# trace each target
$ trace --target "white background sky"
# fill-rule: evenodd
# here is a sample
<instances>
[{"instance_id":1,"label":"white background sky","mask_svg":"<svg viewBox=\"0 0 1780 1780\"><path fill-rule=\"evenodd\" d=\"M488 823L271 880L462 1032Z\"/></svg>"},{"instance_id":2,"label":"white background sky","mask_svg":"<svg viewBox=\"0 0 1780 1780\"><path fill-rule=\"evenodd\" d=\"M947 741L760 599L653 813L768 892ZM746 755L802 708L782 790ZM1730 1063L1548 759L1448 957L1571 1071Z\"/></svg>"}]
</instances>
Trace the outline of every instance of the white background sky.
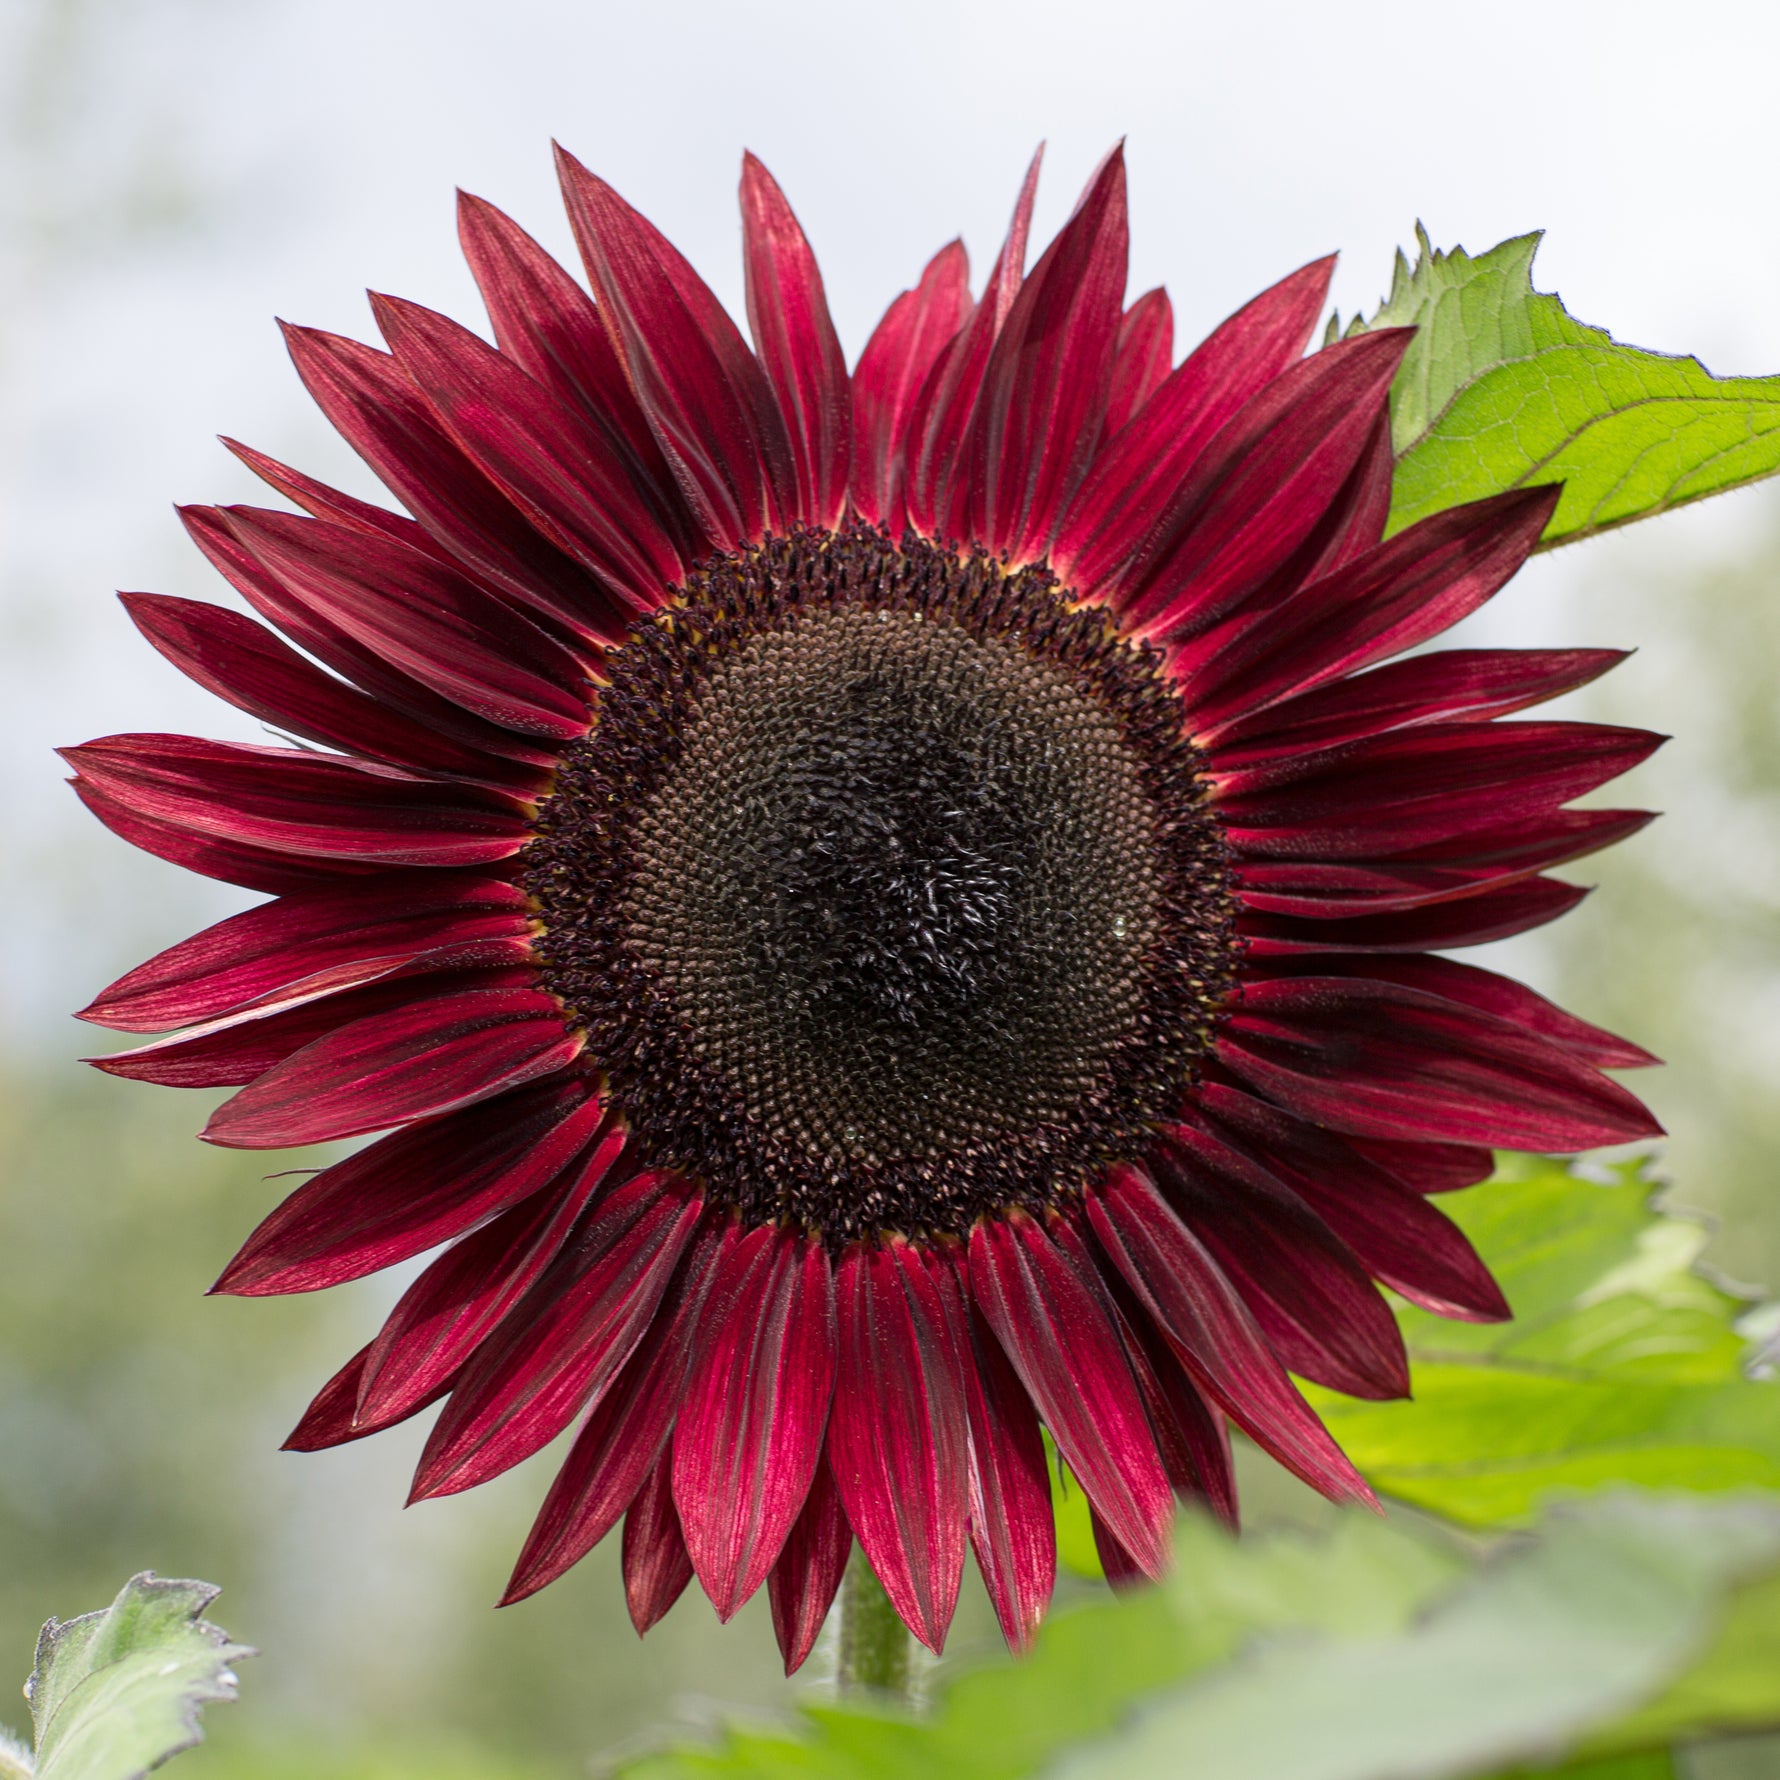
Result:
<instances>
[{"instance_id":1,"label":"white background sky","mask_svg":"<svg viewBox=\"0 0 1780 1780\"><path fill-rule=\"evenodd\" d=\"M1531 227L1550 231L1536 271L1580 315L1640 344L1699 353L1715 371L1780 370L1780 220L1775 199L1773 71L1780 63L1780 10L1751 4L1545 3L1316 5L1143 0L681 0L424 0L0 0L0 787L7 844L0 851L0 1020L34 1030L146 944L171 940L226 896L100 840L61 784L50 745L135 727L251 734L245 721L184 684L138 640L110 596L120 586L226 597L177 530L171 500L257 498L258 488L212 441L225 431L362 488L356 467L305 403L271 323L274 315L366 335L365 286L380 286L480 321L453 239L452 186L489 196L566 253L547 145L555 134L666 229L732 304L740 303L735 181L744 144L775 169L816 244L849 350L939 243L962 232L981 270L997 244L1018 176L1036 140L1050 142L1040 240L1111 141L1128 137L1134 220L1133 292L1165 281L1187 343L1271 279L1332 247L1343 251L1334 296L1344 312L1374 302L1418 216L1439 243L1480 249ZM1527 641L1562 634L1566 588L1635 552L1735 550L1760 503L1746 497L1536 566L1507 597L1491 629Z\"/></svg>"}]
</instances>

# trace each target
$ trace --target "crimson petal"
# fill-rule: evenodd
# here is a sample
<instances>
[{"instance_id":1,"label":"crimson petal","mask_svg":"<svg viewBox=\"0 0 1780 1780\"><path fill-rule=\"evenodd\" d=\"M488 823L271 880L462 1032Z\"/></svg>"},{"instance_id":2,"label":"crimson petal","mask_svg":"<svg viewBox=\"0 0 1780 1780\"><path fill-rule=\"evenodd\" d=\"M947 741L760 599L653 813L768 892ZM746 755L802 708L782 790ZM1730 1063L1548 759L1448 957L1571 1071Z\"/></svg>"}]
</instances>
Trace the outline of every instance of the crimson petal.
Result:
<instances>
[{"instance_id":1,"label":"crimson petal","mask_svg":"<svg viewBox=\"0 0 1780 1780\"><path fill-rule=\"evenodd\" d=\"M833 1290L828 1258L820 1243L764 1226L739 1237L732 1232L714 1269L708 1334L689 1381L673 1443L673 1488L693 1566L721 1618L726 1620L757 1590L778 1558L806 1496L822 1450L836 1373Z\"/></svg>"},{"instance_id":2,"label":"crimson petal","mask_svg":"<svg viewBox=\"0 0 1780 1780\"><path fill-rule=\"evenodd\" d=\"M285 894L336 887L377 871L375 864L288 855L272 848L192 832L186 827L141 813L138 809L99 789L91 780L78 776L69 782L85 806L108 829L142 851L202 875L257 891Z\"/></svg>"},{"instance_id":3,"label":"crimson petal","mask_svg":"<svg viewBox=\"0 0 1780 1780\"><path fill-rule=\"evenodd\" d=\"M1060 526L1052 558L1059 570L1083 595L1106 587L1163 514L1192 465L1226 423L1301 356L1325 300L1334 264L1333 257L1310 264L1253 300L1225 322L1158 386L1121 432L1103 450Z\"/></svg>"},{"instance_id":4,"label":"crimson petal","mask_svg":"<svg viewBox=\"0 0 1780 1780\"><path fill-rule=\"evenodd\" d=\"M1261 982L1250 986L1219 1041L1219 1057L1230 1071L1263 1095L1315 1122L1362 1136L1456 1141L1527 1150L1567 1152L1658 1135L1661 1129L1635 1098L1552 1041L1502 1019L1399 984L1327 977Z\"/></svg>"},{"instance_id":5,"label":"crimson petal","mask_svg":"<svg viewBox=\"0 0 1780 1780\"><path fill-rule=\"evenodd\" d=\"M1121 318L1105 421L1106 436L1112 437L1139 411L1170 373L1173 355L1173 311L1166 291L1159 287L1144 294L1128 307Z\"/></svg>"},{"instance_id":6,"label":"crimson petal","mask_svg":"<svg viewBox=\"0 0 1780 1780\"><path fill-rule=\"evenodd\" d=\"M903 292L890 306L861 353L851 381L852 432L851 495L858 514L869 523L882 522L894 538L900 536L906 519L901 474L902 449L916 400L931 369L972 312L967 257L961 243L953 241L931 259L915 289Z\"/></svg>"},{"instance_id":7,"label":"crimson petal","mask_svg":"<svg viewBox=\"0 0 1780 1780\"><path fill-rule=\"evenodd\" d=\"M671 1608L691 1580L694 1572L673 1497L670 1454L663 1452L627 1512L622 1539L622 1566L629 1615L639 1636L646 1634Z\"/></svg>"},{"instance_id":8,"label":"crimson petal","mask_svg":"<svg viewBox=\"0 0 1780 1780\"><path fill-rule=\"evenodd\" d=\"M1266 974L1345 976L1397 983L1476 1009L1533 1032L1599 1069L1653 1067L1660 1060L1636 1045L1568 1013L1523 984L1478 967L1439 957L1378 958L1329 955L1266 969Z\"/></svg>"},{"instance_id":9,"label":"crimson petal","mask_svg":"<svg viewBox=\"0 0 1780 1780\"><path fill-rule=\"evenodd\" d=\"M1030 163L1017 198L1007 238L987 278L982 299L962 323L955 337L933 364L921 390L905 436L903 489L909 523L924 534L932 536L946 507L956 461L962 446L996 339L1023 281L1026 248L1043 151L1042 144Z\"/></svg>"},{"instance_id":10,"label":"crimson petal","mask_svg":"<svg viewBox=\"0 0 1780 1780\"><path fill-rule=\"evenodd\" d=\"M1271 1346L1290 1369L1328 1387L1362 1399L1387 1400L1409 1394L1408 1362L1398 1325L1357 1258L1318 1215L1253 1158L1229 1148L1207 1134L1186 1127L1165 1137L1150 1153L1149 1168L1172 1206L1203 1243L1255 1316Z\"/></svg>"},{"instance_id":11,"label":"crimson petal","mask_svg":"<svg viewBox=\"0 0 1780 1780\"><path fill-rule=\"evenodd\" d=\"M1101 1246L1202 1389L1265 1450L1317 1490L1335 1500L1355 1500L1375 1505L1375 1498L1289 1380L1247 1308L1204 1247L1161 1198L1152 1179L1133 1167L1117 1167L1088 1199L1088 1212Z\"/></svg>"},{"instance_id":12,"label":"crimson petal","mask_svg":"<svg viewBox=\"0 0 1780 1780\"><path fill-rule=\"evenodd\" d=\"M1346 1141L1253 1097L1214 1083L1199 1091L1197 1111L1209 1118L1225 1149L1262 1165L1309 1205L1344 1240L1374 1277L1435 1314L1475 1321L1500 1321L1510 1314L1499 1289L1465 1235L1417 1191ZM1479 1161L1460 1171L1465 1185L1491 1170L1491 1157L1484 1151Z\"/></svg>"},{"instance_id":13,"label":"crimson petal","mask_svg":"<svg viewBox=\"0 0 1780 1780\"><path fill-rule=\"evenodd\" d=\"M1111 598L1127 626L1175 643L1197 634L1237 608L1309 539L1365 454L1371 432L1412 330L1381 330L1325 349L1284 373L1227 423L1197 459L1149 533L1135 544L1134 565Z\"/></svg>"},{"instance_id":14,"label":"crimson petal","mask_svg":"<svg viewBox=\"0 0 1780 1780\"><path fill-rule=\"evenodd\" d=\"M1520 490L1447 509L1369 550L1322 580L1313 580L1281 604L1249 607L1198 633L1175 653L1175 671L1184 688L1195 732L1205 734L1377 662L1439 634L1488 601L1518 570L1542 533L1560 492L1555 486Z\"/></svg>"},{"instance_id":15,"label":"crimson petal","mask_svg":"<svg viewBox=\"0 0 1780 1780\"><path fill-rule=\"evenodd\" d=\"M83 777L111 799L148 818L224 840L290 853L344 858L370 865L446 865L490 862L516 853L529 834L519 808L513 801L463 785L445 785L358 762L283 749L215 742L174 735L140 734L108 737L59 752Z\"/></svg>"},{"instance_id":16,"label":"crimson petal","mask_svg":"<svg viewBox=\"0 0 1780 1780\"><path fill-rule=\"evenodd\" d=\"M718 547L732 549L790 521L797 507L790 440L769 381L720 303L671 243L603 181L558 147L558 171L573 230L598 301L646 414L705 532Z\"/></svg>"},{"instance_id":17,"label":"crimson petal","mask_svg":"<svg viewBox=\"0 0 1780 1780\"><path fill-rule=\"evenodd\" d=\"M502 727L556 741L573 739L587 730L589 689L585 666L510 606L469 578L406 546L305 517L239 507L224 509L225 521L243 547L310 609L359 643L443 697Z\"/></svg>"},{"instance_id":18,"label":"crimson petal","mask_svg":"<svg viewBox=\"0 0 1780 1780\"><path fill-rule=\"evenodd\" d=\"M846 503L852 426L846 363L830 316L820 272L808 242L779 185L752 153L745 155L741 185L747 311L758 355L774 388L787 429L796 470L799 517L809 524L829 529L837 524Z\"/></svg>"},{"instance_id":19,"label":"crimson petal","mask_svg":"<svg viewBox=\"0 0 1780 1780\"><path fill-rule=\"evenodd\" d=\"M640 496L625 461L606 436L511 360L454 320L414 303L374 293L372 310L393 354L463 451L506 495L539 533L609 587L622 604L636 610L653 610L683 576L684 565L653 504Z\"/></svg>"},{"instance_id":20,"label":"crimson petal","mask_svg":"<svg viewBox=\"0 0 1780 1780\"><path fill-rule=\"evenodd\" d=\"M1033 1404L976 1306L972 1306L969 1327L971 1347L964 1370L970 1421L970 1536L978 1565L1006 1641L1015 1652L1030 1648L1054 1590L1056 1571L1055 1524L1043 1438Z\"/></svg>"},{"instance_id":21,"label":"crimson petal","mask_svg":"<svg viewBox=\"0 0 1780 1780\"><path fill-rule=\"evenodd\" d=\"M351 987L334 986L329 992L246 1009L136 1048L86 1059L92 1066L118 1077L181 1087L242 1087L335 1029L388 1011L414 1008L463 991L524 990L533 980L528 941L512 940L505 968L475 967L436 971L430 961L397 961L375 973Z\"/></svg>"},{"instance_id":22,"label":"crimson petal","mask_svg":"<svg viewBox=\"0 0 1780 1780\"><path fill-rule=\"evenodd\" d=\"M385 1417L360 1418L356 1412L361 1379L371 1348L367 1345L336 1373L315 1397L281 1447L285 1451L308 1452L324 1450L367 1437L414 1416L444 1394L446 1386L441 1384L427 1396Z\"/></svg>"},{"instance_id":23,"label":"crimson petal","mask_svg":"<svg viewBox=\"0 0 1780 1780\"><path fill-rule=\"evenodd\" d=\"M1059 1218L1050 1232L1027 1215L1015 1212L1000 1220L979 1222L970 1238L969 1265L973 1297L1089 1497L1148 1575L1160 1576L1166 1567L1172 1506L1169 1486L1106 1294L1072 1230Z\"/></svg>"},{"instance_id":24,"label":"crimson petal","mask_svg":"<svg viewBox=\"0 0 1780 1780\"><path fill-rule=\"evenodd\" d=\"M424 1270L398 1302L369 1350L360 1387L358 1416L378 1419L449 1386L567 1244L591 1198L622 1172L626 1135L618 1120L596 1126L582 1149L553 1180L467 1237L457 1240Z\"/></svg>"},{"instance_id":25,"label":"crimson petal","mask_svg":"<svg viewBox=\"0 0 1780 1780\"><path fill-rule=\"evenodd\" d=\"M857 1249L841 1260L835 1282L838 1363L827 1447L828 1462L853 1532L900 1617L930 1649L940 1653L956 1601L964 1557L968 1503L968 1416L963 1376L964 1306L955 1277L943 1263L931 1264L905 1241L892 1241L880 1249Z\"/></svg>"},{"instance_id":26,"label":"crimson petal","mask_svg":"<svg viewBox=\"0 0 1780 1780\"><path fill-rule=\"evenodd\" d=\"M411 1500L455 1493L489 1480L540 1449L608 1389L648 1328L703 1212L702 1201L686 1182L649 1172L607 1191L585 1216L550 1267L465 1366L423 1452L414 1479Z\"/></svg>"},{"instance_id":27,"label":"crimson petal","mask_svg":"<svg viewBox=\"0 0 1780 1780\"><path fill-rule=\"evenodd\" d=\"M527 232L494 206L467 193L459 193L459 239L486 307L499 350L596 428L625 465L635 491L689 560L703 553L704 544L695 531L609 335L591 299Z\"/></svg>"},{"instance_id":28,"label":"crimson petal","mask_svg":"<svg viewBox=\"0 0 1780 1780\"><path fill-rule=\"evenodd\" d=\"M826 1462L818 1466L801 1512L767 1581L775 1630L787 1675L794 1673L808 1657L841 1584L853 1544L853 1534Z\"/></svg>"},{"instance_id":29,"label":"crimson petal","mask_svg":"<svg viewBox=\"0 0 1780 1780\"><path fill-rule=\"evenodd\" d=\"M562 622L576 635L615 641L623 635L625 614L604 583L538 533L515 506L451 438L424 397L389 355L341 336L285 325L285 339L301 379L327 418L443 548L522 604Z\"/></svg>"},{"instance_id":30,"label":"crimson petal","mask_svg":"<svg viewBox=\"0 0 1780 1780\"><path fill-rule=\"evenodd\" d=\"M1556 697L1591 682L1626 658L1626 652L1606 649L1533 650L1503 649L1450 649L1419 655L1311 689L1219 731L1214 751L1221 770L1244 766L1278 755L1333 746L1400 728L1459 717L1496 717Z\"/></svg>"},{"instance_id":31,"label":"crimson petal","mask_svg":"<svg viewBox=\"0 0 1780 1780\"><path fill-rule=\"evenodd\" d=\"M632 1501L665 1448L688 1372L722 1228L708 1219L691 1242L658 1312L612 1387L593 1404L535 1520L500 1604L509 1605L534 1593L565 1573L606 1536Z\"/></svg>"},{"instance_id":32,"label":"crimson petal","mask_svg":"<svg viewBox=\"0 0 1780 1780\"><path fill-rule=\"evenodd\" d=\"M1665 739L1645 731L1585 723L1514 721L1423 725L1296 761L1291 782L1255 782L1239 771L1220 783L1216 801L1235 845L1247 853L1300 858L1355 858L1453 845L1481 830L1544 817L1558 805L1590 791L1647 758Z\"/></svg>"},{"instance_id":33,"label":"crimson petal","mask_svg":"<svg viewBox=\"0 0 1780 1780\"><path fill-rule=\"evenodd\" d=\"M941 528L1017 561L1042 553L1066 504L1087 471L1100 437L1117 345L1128 248L1125 166L1122 149L1115 149L1090 183L1077 209L1024 281L993 343Z\"/></svg>"},{"instance_id":34,"label":"crimson petal","mask_svg":"<svg viewBox=\"0 0 1780 1780\"><path fill-rule=\"evenodd\" d=\"M262 565L239 541L222 509L190 506L179 509L185 529L204 555L261 616L323 664L401 714L476 751L543 770L554 764L555 754L538 741L477 716L388 663L376 649L365 646L321 614ZM541 773L524 776L534 783Z\"/></svg>"},{"instance_id":35,"label":"crimson petal","mask_svg":"<svg viewBox=\"0 0 1780 1780\"><path fill-rule=\"evenodd\" d=\"M538 789L542 776L483 755L406 716L318 668L261 625L245 615L201 602L141 593L119 594L132 620L151 644L186 676L245 711L288 732L339 749L424 772L439 772L526 792Z\"/></svg>"},{"instance_id":36,"label":"crimson petal","mask_svg":"<svg viewBox=\"0 0 1780 1780\"><path fill-rule=\"evenodd\" d=\"M401 873L357 880L351 887L298 894L233 915L150 959L113 983L77 1016L97 1024L135 1032L160 1031L208 1019L267 1000L289 1000L316 989L339 987L341 970L360 966L380 975L392 964L446 951L459 962L486 942L512 939L528 931L527 900L517 886L468 873Z\"/></svg>"},{"instance_id":37,"label":"crimson petal","mask_svg":"<svg viewBox=\"0 0 1780 1780\"><path fill-rule=\"evenodd\" d=\"M462 1235L524 1200L547 1183L588 1141L603 1115L602 1103L582 1081L555 1079L393 1133L316 1175L286 1199L262 1222L221 1274L212 1292L251 1296L313 1291L365 1276Z\"/></svg>"},{"instance_id":38,"label":"crimson petal","mask_svg":"<svg viewBox=\"0 0 1780 1780\"><path fill-rule=\"evenodd\" d=\"M276 1148L348 1137L470 1105L563 1068L580 1052L584 1039L566 1028L556 999L534 988L470 989L366 1017L310 1043L217 1108L203 1134L207 1141L231 1148Z\"/></svg>"}]
</instances>

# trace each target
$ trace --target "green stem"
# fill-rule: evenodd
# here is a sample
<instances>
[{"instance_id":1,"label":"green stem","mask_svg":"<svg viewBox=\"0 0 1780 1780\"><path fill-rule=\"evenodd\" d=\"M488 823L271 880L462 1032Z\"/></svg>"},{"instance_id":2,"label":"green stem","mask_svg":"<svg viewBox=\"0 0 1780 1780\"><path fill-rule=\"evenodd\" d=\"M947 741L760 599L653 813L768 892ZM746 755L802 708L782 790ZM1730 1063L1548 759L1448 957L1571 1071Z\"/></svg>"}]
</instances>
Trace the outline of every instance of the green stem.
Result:
<instances>
[{"instance_id":1,"label":"green stem","mask_svg":"<svg viewBox=\"0 0 1780 1780\"><path fill-rule=\"evenodd\" d=\"M910 1703L910 1635L860 1549L855 1547L842 1586L838 1683L844 1692L870 1691L891 1696L902 1704Z\"/></svg>"}]
</instances>

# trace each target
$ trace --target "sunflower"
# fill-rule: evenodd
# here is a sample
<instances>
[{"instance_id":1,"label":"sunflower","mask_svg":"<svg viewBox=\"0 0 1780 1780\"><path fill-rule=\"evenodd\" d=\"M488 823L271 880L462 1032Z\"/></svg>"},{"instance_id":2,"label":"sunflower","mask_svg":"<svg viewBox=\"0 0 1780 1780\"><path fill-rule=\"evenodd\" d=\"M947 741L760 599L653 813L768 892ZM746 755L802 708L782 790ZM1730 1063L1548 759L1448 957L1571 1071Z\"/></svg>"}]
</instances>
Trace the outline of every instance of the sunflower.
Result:
<instances>
[{"instance_id":1,"label":"sunflower","mask_svg":"<svg viewBox=\"0 0 1780 1780\"><path fill-rule=\"evenodd\" d=\"M1028 1642L1052 1593L1055 1554L1044 1430L1083 1487L1112 1579L1160 1574L1177 1497L1235 1521L1230 1425L1331 1498L1371 1498L1288 1375L1375 1400L1407 1391L1405 1351L1378 1282L1435 1313L1483 1321L1508 1315L1489 1273L1431 1196L1483 1178L1491 1145L1569 1152L1658 1129L1605 1070L1653 1060L1499 975L1439 955L1548 922L1584 894L1544 873L1641 827L1643 813L1569 806L1649 753L1658 737L1594 724L1500 719L1600 675L1615 651L1416 650L1501 588L1539 539L1558 491L1522 488L1390 534L1389 390L1410 334L1377 330L1304 354L1332 269L1319 260L1253 300L1176 366L1163 291L1126 307L1125 166L1114 152L1028 276L1023 272L1036 162L979 299L954 243L890 307L849 375L808 242L772 177L750 156L741 185L750 345L685 259L613 190L565 154L561 177L591 296L498 209L465 197L460 231L497 343L411 302L373 297L387 351L298 327L285 332L304 384L406 511L371 506L240 445L231 448L297 510L187 508L190 535L258 616L180 598L124 595L137 626L185 673L304 746L241 746L159 734L112 737L66 751L87 806L127 841L196 871L272 895L125 975L83 1017L160 1040L97 1061L136 1080L232 1089L204 1136L259 1150L383 1134L299 1187L249 1238L216 1289L253 1296L331 1287L437 1249L375 1338L322 1389L288 1443L312 1451L389 1428L444 1398L413 1483L417 1499L473 1487L577 1428L509 1584L509 1601L550 1583L619 1523L632 1619L651 1626L695 1576L724 1617L766 1583L788 1669L808 1655L856 1540L908 1628L938 1650L972 1549L1010 1644Z\"/></svg>"}]
</instances>

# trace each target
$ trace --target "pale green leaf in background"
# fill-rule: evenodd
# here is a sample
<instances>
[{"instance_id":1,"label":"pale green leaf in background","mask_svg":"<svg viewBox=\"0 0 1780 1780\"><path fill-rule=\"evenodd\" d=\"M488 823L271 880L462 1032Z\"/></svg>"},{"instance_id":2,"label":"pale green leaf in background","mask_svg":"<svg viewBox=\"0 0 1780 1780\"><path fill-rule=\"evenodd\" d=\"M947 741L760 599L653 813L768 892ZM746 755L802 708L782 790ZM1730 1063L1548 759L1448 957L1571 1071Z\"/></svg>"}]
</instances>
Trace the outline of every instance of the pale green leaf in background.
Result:
<instances>
[{"instance_id":1,"label":"pale green leaf in background","mask_svg":"<svg viewBox=\"0 0 1780 1780\"><path fill-rule=\"evenodd\" d=\"M1069 1758L1056 1771L1063 1780L1173 1780L1184 1773L1226 1780L1411 1780L1494 1773L1502 1763L1559 1753L1591 1726L1635 1708L1709 1645L1726 1591L1738 1581L1780 1567L1780 1502L1654 1499L1615 1495L1557 1514L1537 1544L1504 1552L1418 1620L1363 1636L1268 1639L1236 1662L1144 1708L1130 1726Z\"/></svg>"},{"instance_id":2,"label":"pale green leaf in background","mask_svg":"<svg viewBox=\"0 0 1780 1780\"><path fill-rule=\"evenodd\" d=\"M1780 1489L1780 1383L1750 1377L1751 1330L1761 1319L1749 1302L1695 1271L1708 1232L1700 1223L1651 1208L1655 1184L1640 1164L1624 1164L1596 1183L1553 1160L1509 1156L1491 1182L1440 1201L1472 1238L1504 1289L1515 1319L1500 1325L1457 1324L1403 1305L1398 1312L1412 1360L1413 1400L1388 1403L1361 1402L1307 1386L1307 1395L1355 1463L1380 1492L1474 1526L1522 1523L1547 1492L1587 1490L1615 1482L1687 1490Z\"/></svg>"},{"instance_id":3,"label":"pale green leaf in background","mask_svg":"<svg viewBox=\"0 0 1780 1780\"><path fill-rule=\"evenodd\" d=\"M1542 542L1567 542L1780 472L1780 377L1713 377L1695 358L1664 355L1615 342L1606 331L1574 320L1556 296L1534 291L1530 272L1539 234L1513 238L1474 258L1461 249L1438 251L1418 224L1419 255L1413 268L1399 252L1390 294L1371 317L1350 322L1347 332L1407 325L1419 329L1392 388L1393 445L1397 454L1390 522L1393 531L1454 505L1522 486L1564 483L1564 493Z\"/></svg>"},{"instance_id":4,"label":"pale green leaf in background","mask_svg":"<svg viewBox=\"0 0 1780 1780\"><path fill-rule=\"evenodd\" d=\"M49 1620L39 1640L36 1665L27 1689L36 1729L38 1780L134 1780L201 1740L200 1707L236 1698L235 1661L253 1653L201 1617L219 1591L206 1583L158 1578L146 1572L131 1579L108 1608L67 1621Z\"/></svg>"}]
</instances>

